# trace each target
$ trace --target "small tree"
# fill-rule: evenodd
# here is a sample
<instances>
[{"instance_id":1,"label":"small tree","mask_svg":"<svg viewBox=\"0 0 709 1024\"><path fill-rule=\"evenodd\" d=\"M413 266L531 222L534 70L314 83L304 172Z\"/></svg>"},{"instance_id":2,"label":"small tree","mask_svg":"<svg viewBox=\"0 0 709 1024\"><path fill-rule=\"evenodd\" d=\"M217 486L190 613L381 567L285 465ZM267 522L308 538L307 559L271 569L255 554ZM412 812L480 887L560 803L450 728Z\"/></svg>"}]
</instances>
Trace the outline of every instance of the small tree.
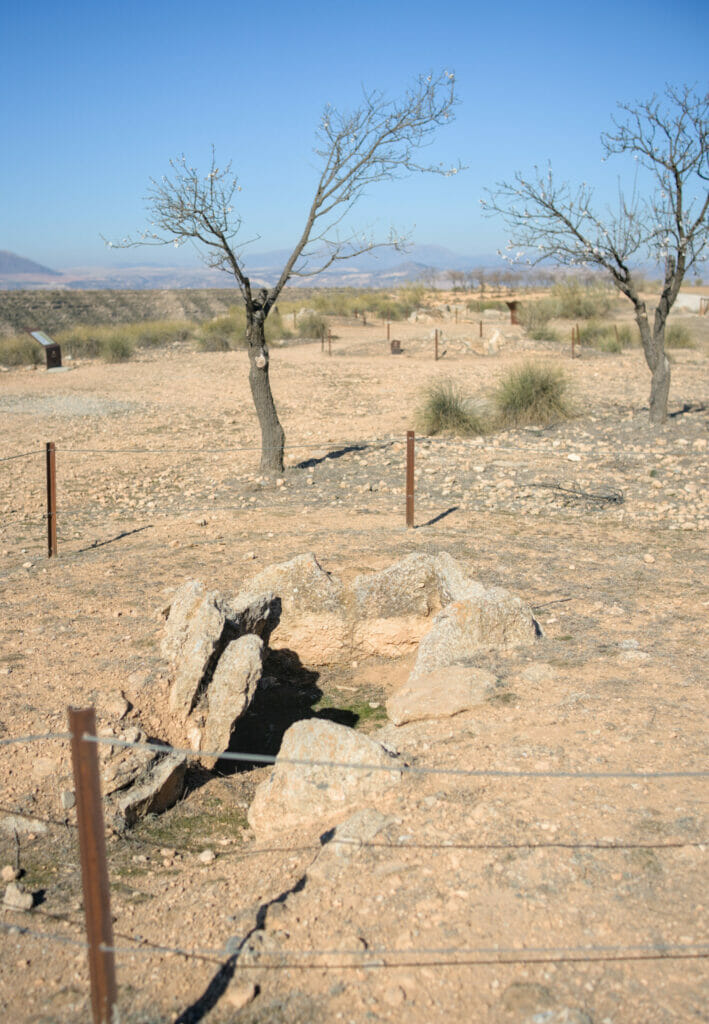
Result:
<instances>
[{"instance_id":1,"label":"small tree","mask_svg":"<svg viewBox=\"0 0 709 1024\"><path fill-rule=\"evenodd\" d=\"M340 234L340 227L356 202L372 184L419 172L454 174L459 168L420 164L416 152L431 142L435 129L451 121L456 102L453 73L443 72L437 76L420 76L399 100L386 100L380 92L365 92L361 104L351 112L340 112L326 105L317 134L320 173L302 232L274 285L255 290L247 273L242 243L237 242L243 220L233 211L240 188L229 163L225 168L217 167L213 151L210 170L204 177L183 158L171 161L172 175L152 182L146 197L152 230L117 243L120 248L146 244L179 246L189 241L197 243L206 264L234 275L245 304L250 387L261 430L261 470L282 473L285 436L275 406L269 381L269 355L263 326L285 284L293 277L313 277L335 263L386 245L401 249L407 240L391 232L384 241L355 231Z\"/></svg>"},{"instance_id":2,"label":"small tree","mask_svg":"<svg viewBox=\"0 0 709 1024\"><path fill-rule=\"evenodd\" d=\"M650 174L653 186L648 195L640 196L636 185L629 199L620 191L618 212L602 216L592 209L593 190L585 182L576 188L555 181L550 167L545 175L537 167L531 179L516 173L513 183L500 182L482 205L489 211L502 214L512 233L510 247L535 251L534 264L549 258L561 264L591 266L607 271L617 289L632 302L645 356L651 374L650 421L658 425L666 420L671 368L665 353L666 320L679 292L685 274L705 256L709 239L709 94L697 95L688 85L678 89L666 87L663 97L632 105L618 104L624 116L613 120L614 129L600 136L606 155L631 154ZM651 325L645 301L641 298L637 261L650 258L664 266L662 288Z\"/></svg>"}]
</instances>

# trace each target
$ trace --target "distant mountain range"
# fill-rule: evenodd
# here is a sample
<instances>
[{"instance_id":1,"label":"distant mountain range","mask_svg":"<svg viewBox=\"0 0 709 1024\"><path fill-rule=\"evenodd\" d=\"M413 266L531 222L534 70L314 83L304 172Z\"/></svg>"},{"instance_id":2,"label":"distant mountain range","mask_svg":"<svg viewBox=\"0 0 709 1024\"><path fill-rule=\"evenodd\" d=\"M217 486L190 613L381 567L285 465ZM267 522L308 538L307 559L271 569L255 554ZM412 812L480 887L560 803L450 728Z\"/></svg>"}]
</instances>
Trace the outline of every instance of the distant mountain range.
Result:
<instances>
[{"instance_id":1,"label":"distant mountain range","mask_svg":"<svg viewBox=\"0 0 709 1024\"><path fill-rule=\"evenodd\" d=\"M125 266L78 267L57 271L7 251L0 251L0 290L31 289L98 289L121 290L200 288L222 288L236 286L228 274L200 265L191 268L148 265ZM449 270L468 271L481 266L490 268L503 266L503 261L496 255L465 256L440 246L422 245L405 254L388 249L362 255L335 265L314 278L293 278L288 285L311 287L315 285L363 287L392 287L408 281L441 277ZM258 285L274 283L290 253L286 249L250 254L247 259L247 271L253 283Z\"/></svg>"}]
</instances>

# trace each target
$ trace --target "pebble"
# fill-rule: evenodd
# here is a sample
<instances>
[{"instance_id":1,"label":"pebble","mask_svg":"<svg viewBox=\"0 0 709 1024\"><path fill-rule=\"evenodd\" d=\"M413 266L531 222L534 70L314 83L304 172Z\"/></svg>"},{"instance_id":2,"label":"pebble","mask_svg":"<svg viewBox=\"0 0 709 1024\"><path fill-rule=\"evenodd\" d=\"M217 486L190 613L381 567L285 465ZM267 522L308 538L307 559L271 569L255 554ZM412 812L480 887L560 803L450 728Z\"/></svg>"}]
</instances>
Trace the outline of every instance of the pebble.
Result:
<instances>
[{"instance_id":1,"label":"pebble","mask_svg":"<svg viewBox=\"0 0 709 1024\"><path fill-rule=\"evenodd\" d=\"M60 803L63 810L70 810L75 806L76 802L75 794L72 790L64 789L60 795Z\"/></svg>"},{"instance_id":2,"label":"pebble","mask_svg":"<svg viewBox=\"0 0 709 1024\"><path fill-rule=\"evenodd\" d=\"M7 865L3 866L0 872L0 877L3 882L14 882L19 876L20 872L11 865Z\"/></svg>"},{"instance_id":3,"label":"pebble","mask_svg":"<svg viewBox=\"0 0 709 1024\"><path fill-rule=\"evenodd\" d=\"M197 858L200 863L205 864L209 864L213 862L216 858L214 851L210 849L205 849L199 854Z\"/></svg>"}]
</instances>

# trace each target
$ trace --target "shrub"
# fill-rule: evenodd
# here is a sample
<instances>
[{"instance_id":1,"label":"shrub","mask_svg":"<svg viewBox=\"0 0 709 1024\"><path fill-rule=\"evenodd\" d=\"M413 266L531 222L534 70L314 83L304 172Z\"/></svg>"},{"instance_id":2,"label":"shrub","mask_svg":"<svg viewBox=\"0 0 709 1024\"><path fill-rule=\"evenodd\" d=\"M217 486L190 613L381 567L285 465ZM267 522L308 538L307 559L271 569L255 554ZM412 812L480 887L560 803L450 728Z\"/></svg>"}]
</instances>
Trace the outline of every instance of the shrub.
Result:
<instances>
[{"instance_id":1,"label":"shrub","mask_svg":"<svg viewBox=\"0 0 709 1024\"><path fill-rule=\"evenodd\" d=\"M542 299L534 302L522 303L519 308L518 313L519 322L527 333L538 340L547 336L548 332L547 327L549 322L556 313L555 305L550 299Z\"/></svg>"},{"instance_id":2,"label":"shrub","mask_svg":"<svg viewBox=\"0 0 709 1024\"><path fill-rule=\"evenodd\" d=\"M695 342L689 329L685 324L673 324L667 326L665 332L665 344L666 348L675 349L692 349L696 347Z\"/></svg>"},{"instance_id":3,"label":"shrub","mask_svg":"<svg viewBox=\"0 0 709 1024\"><path fill-rule=\"evenodd\" d=\"M327 324L324 318L316 313L307 313L297 320L297 333L299 338L318 339L324 337L327 331Z\"/></svg>"},{"instance_id":4,"label":"shrub","mask_svg":"<svg viewBox=\"0 0 709 1024\"><path fill-rule=\"evenodd\" d=\"M569 319L589 319L601 316L608 312L612 303L612 294L607 287L599 284L585 285L576 280L569 279L553 284L550 297L556 309L556 316Z\"/></svg>"},{"instance_id":5,"label":"shrub","mask_svg":"<svg viewBox=\"0 0 709 1024\"><path fill-rule=\"evenodd\" d=\"M474 313L484 312L489 309L494 309L502 311L509 311L506 303L496 300L471 299L466 302L467 310Z\"/></svg>"},{"instance_id":6,"label":"shrub","mask_svg":"<svg viewBox=\"0 0 709 1024\"><path fill-rule=\"evenodd\" d=\"M44 354L41 346L31 338L20 336L9 336L0 338L0 364L7 366L38 365L44 360Z\"/></svg>"},{"instance_id":7,"label":"shrub","mask_svg":"<svg viewBox=\"0 0 709 1024\"><path fill-rule=\"evenodd\" d=\"M517 369L510 372L501 382L496 393L495 398L501 424L505 426L520 426L536 424L545 425L568 417L572 413L567 396L568 385L563 371L557 367L527 362Z\"/></svg>"},{"instance_id":8,"label":"shrub","mask_svg":"<svg viewBox=\"0 0 709 1024\"><path fill-rule=\"evenodd\" d=\"M473 405L461 392L455 382L448 380L432 383L426 393L423 401L416 413L416 426L420 433L430 436L442 433L450 433L460 436L472 436L487 433L490 428L490 424L482 412Z\"/></svg>"},{"instance_id":9,"label":"shrub","mask_svg":"<svg viewBox=\"0 0 709 1024\"><path fill-rule=\"evenodd\" d=\"M108 335L102 338L100 347L101 355L106 361L111 363L126 361L130 359L134 352L134 346L130 337L124 333L117 332Z\"/></svg>"},{"instance_id":10,"label":"shrub","mask_svg":"<svg viewBox=\"0 0 709 1024\"><path fill-rule=\"evenodd\" d=\"M625 348L633 346L639 343L639 335L636 329L634 332L630 325L617 326L612 324L605 324L592 320L579 328L579 340L581 344L589 346L605 352L620 352Z\"/></svg>"}]
</instances>

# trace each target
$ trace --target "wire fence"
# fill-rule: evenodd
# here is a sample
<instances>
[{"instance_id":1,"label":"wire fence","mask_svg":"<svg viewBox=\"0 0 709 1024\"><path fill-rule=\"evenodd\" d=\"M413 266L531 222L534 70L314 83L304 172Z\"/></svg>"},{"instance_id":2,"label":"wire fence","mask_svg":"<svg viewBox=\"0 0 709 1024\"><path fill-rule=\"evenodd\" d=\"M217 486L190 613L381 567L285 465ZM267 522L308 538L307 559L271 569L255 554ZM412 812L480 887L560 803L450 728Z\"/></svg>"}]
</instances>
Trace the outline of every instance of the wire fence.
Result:
<instances>
[{"instance_id":1,"label":"wire fence","mask_svg":"<svg viewBox=\"0 0 709 1024\"><path fill-rule=\"evenodd\" d=\"M64 468L58 484L62 500L57 500L56 456L62 456L62 463L76 459L104 460L115 456L199 460L260 452L281 451L256 444L197 447L131 447L67 446L48 443L46 453L39 449L3 455L0 464L47 455L47 505L45 510L37 480L21 508L8 503L0 513L0 532L7 534L47 522L50 556L57 553L57 527L63 546L72 553L82 553L168 520L225 513L236 515L304 515L330 507L347 508L349 514L403 516L406 498L406 525L414 526L410 509L416 491L419 504L418 526L431 526L460 509L513 516L520 513L510 498L528 505L535 494L549 493L549 499L535 500L524 510L533 515L547 514L553 505L601 515L625 505L626 496L616 481L600 480L593 484L583 477L582 456L563 447L550 446L540 430L510 446L488 438L417 437L417 453L425 461L414 471L413 456L403 438L391 436L302 442L285 445L284 453L314 453L291 468L312 471L315 466L338 463L344 455L370 455L375 452L389 453L383 464L366 469L350 463L344 479L307 480L309 487L288 484L274 489L273 497L266 498L263 488L271 485L255 472L203 484L203 474L192 479L197 467L184 465L181 479L149 480L145 486L117 487L102 476L107 470L77 476ZM471 472L467 482L433 483L424 457L437 451L451 452L450 469L456 472L456 459L479 457L488 461ZM628 459L642 465L647 456L642 452L620 448L603 454L599 460L611 468ZM117 522L125 527L118 538L87 538L84 531L98 523L108 526ZM530 457L543 459L552 475L542 479L526 465ZM483 471L494 466L514 477L501 482L485 478ZM678 528L680 524L654 522L653 529ZM88 501L83 497L88 488L94 493ZM131 465L128 475L133 479L136 469ZM75 540L84 544L75 552ZM606 526L616 522L604 517ZM564 520L555 507L555 517ZM385 478L375 482L378 472Z\"/></svg>"},{"instance_id":2,"label":"wire fence","mask_svg":"<svg viewBox=\"0 0 709 1024\"><path fill-rule=\"evenodd\" d=\"M209 962L221 967L238 962L241 968L272 970L347 970L361 968L499 966L507 963L519 965L703 960L709 957L709 941L673 941L655 938L652 943L569 946L529 946L523 943L510 947L501 945L392 948L375 944L365 948L263 949L249 941L260 928L257 922L244 938L230 940L221 948L192 948L160 943L135 933L117 935L126 942L97 943L98 952L122 957L167 955ZM254 764L285 764L331 770L394 771L422 775L447 775L497 779L543 779L664 780L671 779L696 780L709 778L709 770L573 771L536 771L484 769L455 769L444 766L383 765L260 755L244 752L206 752L171 747L164 744L131 742L89 733L53 732L3 738L0 745L7 747L66 740L87 748L105 745L162 753L181 753L195 758L218 755L221 759ZM238 857L250 857L273 853L287 855L304 852L319 852L327 843L340 844L373 851L410 850L469 850L474 851L541 850L594 850L599 851L705 849L707 840L653 842L588 840L477 842L458 841L422 842L411 836L399 842L354 839L334 833L314 844L255 846L249 850L228 851ZM11 936L24 936L46 942L90 950L93 944L82 937L63 935L55 931L43 931L20 922L0 921L0 928ZM39 818L0 806L2 811L75 834L86 827L86 822ZM65 914L50 913L38 906L30 911L35 918L81 928L82 922ZM164 849L161 843L126 834L117 842ZM194 855L197 849L185 847L170 851L172 856ZM80 787L75 763L75 783Z\"/></svg>"}]
</instances>

